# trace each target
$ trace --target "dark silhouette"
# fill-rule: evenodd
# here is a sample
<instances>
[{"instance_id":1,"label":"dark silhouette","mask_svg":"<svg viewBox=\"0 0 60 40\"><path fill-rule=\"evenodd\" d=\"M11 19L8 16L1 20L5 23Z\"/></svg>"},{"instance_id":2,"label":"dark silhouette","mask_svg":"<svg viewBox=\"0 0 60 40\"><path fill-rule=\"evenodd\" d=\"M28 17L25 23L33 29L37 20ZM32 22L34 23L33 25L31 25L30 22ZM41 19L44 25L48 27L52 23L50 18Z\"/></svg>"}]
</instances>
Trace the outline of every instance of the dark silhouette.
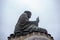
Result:
<instances>
[{"instance_id":1,"label":"dark silhouette","mask_svg":"<svg viewBox=\"0 0 60 40\"><path fill-rule=\"evenodd\" d=\"M29 21L29 18L31 18L31 12L29 11L25 11L19 18L19 19L15 27L14 34L15 32L15 36L17 34L18 35L22 34L20 35L24 34L28 34L26 33L28 30L28 33L34 31L45 32L46 33L48 32L44 29L38 27L39 19L39 17L36 18L36 21Z\"/></svg>"}]
</instances>

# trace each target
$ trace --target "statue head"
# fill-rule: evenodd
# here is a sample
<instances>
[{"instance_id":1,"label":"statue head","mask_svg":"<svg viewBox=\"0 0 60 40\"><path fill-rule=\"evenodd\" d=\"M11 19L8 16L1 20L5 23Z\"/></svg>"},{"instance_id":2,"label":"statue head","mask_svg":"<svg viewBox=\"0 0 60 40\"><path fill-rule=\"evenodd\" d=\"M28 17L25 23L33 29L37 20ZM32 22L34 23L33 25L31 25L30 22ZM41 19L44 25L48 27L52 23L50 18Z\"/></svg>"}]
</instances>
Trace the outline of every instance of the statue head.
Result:
<instances>
[{"instance_id":1,"label":"statue head","mask_svg":"<svg viewBox=\"0 0 60 40\"><path fill-rule=\"evenodd\" d=\"M31 12L29 11L24 11L24 13L26 13L29 19L30 17L31 19Z\"/></svg>"}]
</instances>

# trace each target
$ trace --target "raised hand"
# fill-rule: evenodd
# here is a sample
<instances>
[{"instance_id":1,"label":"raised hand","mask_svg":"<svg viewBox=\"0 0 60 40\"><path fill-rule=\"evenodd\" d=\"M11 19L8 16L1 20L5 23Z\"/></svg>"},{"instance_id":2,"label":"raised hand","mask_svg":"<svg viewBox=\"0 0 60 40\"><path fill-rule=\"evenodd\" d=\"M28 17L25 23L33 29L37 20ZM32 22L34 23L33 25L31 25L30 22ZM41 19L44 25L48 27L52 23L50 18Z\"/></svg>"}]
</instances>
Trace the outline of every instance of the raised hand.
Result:
<instances>
[{"instance_id":1,"label":"raised hand","mask_svg":"<svg viewBox=\"0 0 60 40\"><path fill-rule=\"evenodd\" d=\"M37 17L36 20L39 24L39 17Z\"/></svg>"}]
</instances>

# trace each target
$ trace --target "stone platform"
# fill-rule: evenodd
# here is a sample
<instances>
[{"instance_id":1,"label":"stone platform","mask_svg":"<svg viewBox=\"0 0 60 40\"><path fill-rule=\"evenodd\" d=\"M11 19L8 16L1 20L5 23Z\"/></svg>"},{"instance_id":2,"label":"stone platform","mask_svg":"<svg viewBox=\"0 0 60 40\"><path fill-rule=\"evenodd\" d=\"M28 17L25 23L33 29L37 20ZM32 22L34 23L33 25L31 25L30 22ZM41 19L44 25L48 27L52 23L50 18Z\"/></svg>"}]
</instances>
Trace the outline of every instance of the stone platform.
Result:
<instances>
[{"instance_id":1,"label":"stone platform","mask_svg":"<svg viewBox=\"0 0 60 40\"><path fill-rule=\"evenodd\" d=\"M49 34L42 33L38 32L33 32L24 36L16 36L13 34L10 35L10 37L8 37L8 40L54 40L52 36Z\"/></svg>"}]
</instances>

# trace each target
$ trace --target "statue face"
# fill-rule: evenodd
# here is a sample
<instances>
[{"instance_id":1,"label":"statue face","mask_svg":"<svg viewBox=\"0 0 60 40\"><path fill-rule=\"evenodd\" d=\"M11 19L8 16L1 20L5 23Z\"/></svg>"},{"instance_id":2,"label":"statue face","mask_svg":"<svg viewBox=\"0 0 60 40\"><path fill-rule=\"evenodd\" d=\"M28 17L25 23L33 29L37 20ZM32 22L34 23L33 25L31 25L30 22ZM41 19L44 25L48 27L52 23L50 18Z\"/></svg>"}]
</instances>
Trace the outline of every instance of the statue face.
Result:
<instances>
[{"instance_id":1,"label":"statue face","mask_svg":"<svg viewBox=\"0 0 60 40\"><path fill-rule=\"evenodd\" d=\"M31 14L28 14L28 18L31 18Z\"/></svg>"}]
</instances>

